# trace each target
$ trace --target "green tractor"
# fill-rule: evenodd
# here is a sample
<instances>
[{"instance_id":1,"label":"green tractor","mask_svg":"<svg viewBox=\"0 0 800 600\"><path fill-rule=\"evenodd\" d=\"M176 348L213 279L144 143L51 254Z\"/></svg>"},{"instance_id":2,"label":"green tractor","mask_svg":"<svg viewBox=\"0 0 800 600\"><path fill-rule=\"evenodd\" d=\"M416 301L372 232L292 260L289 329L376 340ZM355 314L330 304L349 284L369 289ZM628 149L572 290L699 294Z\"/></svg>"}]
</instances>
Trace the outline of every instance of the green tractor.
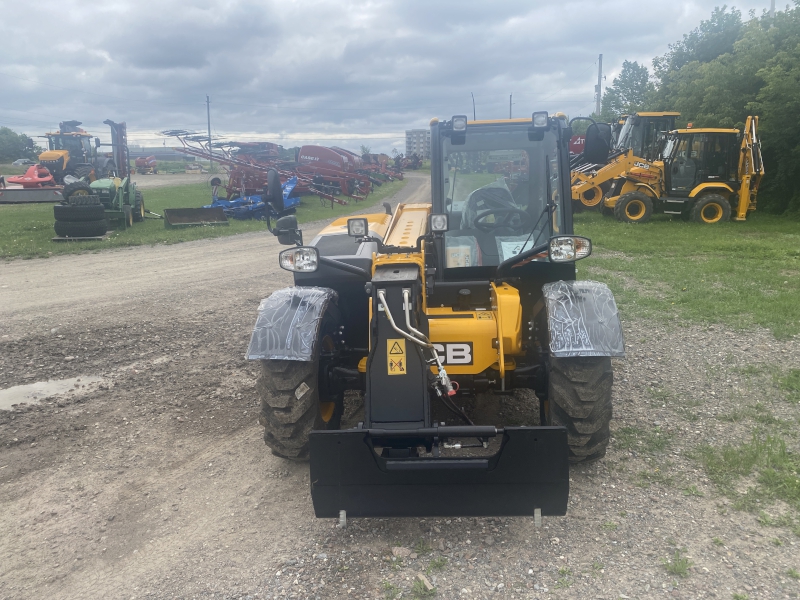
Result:
<instances>
[{"instance_id":1,"label":"green tractor","mask_svg":"<svg viewBox=\"0 0 800 600\"><path fill-rule=\"evenodd\" d=\"M66 185L63 190L64 202L54 207L56 233L62 237L78 238L103 236L113 221L124 229L144 220L146 212L143 194L130 179L126 129L126 124L107 120L103 122L111 127L113 155L115 163L119 165L118 176L99 179L89 182L82 180L72 182Z\"/></svg>"}]
</instances>

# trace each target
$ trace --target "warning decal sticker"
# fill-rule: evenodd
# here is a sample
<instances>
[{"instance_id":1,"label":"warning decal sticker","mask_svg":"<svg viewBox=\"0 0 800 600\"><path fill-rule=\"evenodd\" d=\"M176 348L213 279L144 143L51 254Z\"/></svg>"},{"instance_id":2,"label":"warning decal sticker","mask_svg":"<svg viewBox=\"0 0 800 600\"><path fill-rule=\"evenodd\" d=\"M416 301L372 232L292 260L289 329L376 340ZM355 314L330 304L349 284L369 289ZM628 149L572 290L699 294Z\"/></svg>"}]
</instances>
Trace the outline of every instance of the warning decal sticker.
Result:
<instances>
[{"instance_id":1,"label":"warning decal sticker","mask_svg":"<svg viewBox=\"0 0 800 600\"><path fill-rule=\"evenodd\" d=\"M406 341L403 337L398 339L387 339L387 371L389 375L406 375Z\"/></svg>"}]
</instances>

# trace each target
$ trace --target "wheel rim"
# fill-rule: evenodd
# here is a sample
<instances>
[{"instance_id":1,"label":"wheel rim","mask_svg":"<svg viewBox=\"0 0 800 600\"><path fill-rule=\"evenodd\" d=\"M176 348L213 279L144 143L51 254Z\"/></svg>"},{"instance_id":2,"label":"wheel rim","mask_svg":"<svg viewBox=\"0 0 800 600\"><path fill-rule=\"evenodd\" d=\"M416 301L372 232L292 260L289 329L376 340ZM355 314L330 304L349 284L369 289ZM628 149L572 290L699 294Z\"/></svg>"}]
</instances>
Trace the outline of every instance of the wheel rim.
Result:
<instances>
[{"instance_id":1,"label":"wheel rim","mask_svg":"<svg viewBox=\"0 0 800 600\"><path fill-rule=\"evenodd\" d=\"M581 195L581 202L584 206L589 207L595 207L601 203L603 196L602 191L598 187L594 187Z\"/></svg>"},{"instance_id":2,"label":"wheel rim","mask_svg":"<svg viewBox=\"0 0 800 600\"><path fill-rule=\"evenodd\" d=\"M644 202L638 199L634 199L629 202L625 207L625 216L631 220L639 220L644 216L646 209Z\"/></svg>"},{"instance_id":3,"label":"wheel rim","mask_svg":"<svg viewBox=\"0 0 800 600\"><path fill-rule=\"evenodd\" d=\"M75 191L70 195L79 196L88 196L89 194L88 190L83 189L79 189Z\"/></svg>"},{"instance_id":4,"label":"wheel rim","mask_svg":"<svg viewBox=\"0 0 800 600\"><path fill-rule=\"evenodd\" d=\"M336 406L335 402L327 402L321 401L319 405L320 415L321 419L326 423L330 422L334 415ZM335 343L330 335L325 335L322 339L320 345L321 350L328 352L332 352L335 348Z\"/></svg>"},{"instance_id":5,"label":"wheel rim","mask_svg":"<svg viewBox=\"0 0 800 600\"><path fill-rule=\"evenodd\" d=\"M143 202L141 204L140 202L139 210L140 216L143 220L145 213L145 211Z\"/></svg>"},{"instance_id":6,"label":"wheel rim","mask_svg":"<svg viewBox=\"0 0 800 600\"><path fill-rule=\"evenodd\" d=\"M712 224L720 221L723 215L723 209L717 202L711 202L702 207L700 214L701 218L704 223Z\"/></svg>"}]
</instances>

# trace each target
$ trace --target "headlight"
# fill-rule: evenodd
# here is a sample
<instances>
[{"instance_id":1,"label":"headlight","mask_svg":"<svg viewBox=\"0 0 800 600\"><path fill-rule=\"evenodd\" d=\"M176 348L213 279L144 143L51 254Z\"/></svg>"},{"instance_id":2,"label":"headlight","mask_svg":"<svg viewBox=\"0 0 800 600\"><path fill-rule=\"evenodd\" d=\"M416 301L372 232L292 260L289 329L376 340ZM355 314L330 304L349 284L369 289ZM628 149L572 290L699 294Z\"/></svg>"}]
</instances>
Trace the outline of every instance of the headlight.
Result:
<instances>
[{"instance_id":1,"label":"headlight","mask_svg":"<svg viewBox=\"0 0 800 600\"><path fill-rule=\"evenodd\" d=\"M467 117L463 115L452 116L452 125L453 131L460 132L465 132L467 125Z\"/></svg>"},{"instance_id":2,"label":"headlight","mask_svg":"<svg viewBox=\"0 0 800 600\"><path fill-rule=\"evenodd\" d=\"M548 114L545 110L540 112L534 112L532 115L533 126L537 128L546 128L548 125Z\"/></svg>"},{"instance_id":3,"label":"headlight","mask_svg":"<svg viewBox=\"0 0 800 600\"><path fill-rule=\"evenodd\" d=\"M367 235L368 229L368 220L364 218L354 218L352 219L348 219L347 223L348 231L348 235L352 237L362 237Z\"/></svg>"},{"instance_id":4,"label":"headlight","mask_svg":"<svg viewBox=\"0 0 800 600\"><path fill-rule=\"evenodd\" d=\"M302 246L285 250L279 253L279 263L280 267L288 271L309 273L317 270L319 262L319 257L318 250L313 247L302 247Z\"/></svg>"},{"instance_id":5,"label":"headlight","mask_svg":"<svg viewBox=\"0 0 800 600\"><path fill-rule=\"evenodd\" d=\"M590 256L592 249L591 241L587 238L578 236L559 236L550 239L550 244L549 257L552 262L571 262Z\"/></svg>"},{"instance_id":6,"label":"headlight","mask_svg":"<svg viewBox=\"0 0 800 600\"><path fill-rule=\"evenodd\" d=\"M430 217L430 230L433 232L444 232L448 231L448 215L444 214L432 214Z\"/></svg>"}]
</instances>

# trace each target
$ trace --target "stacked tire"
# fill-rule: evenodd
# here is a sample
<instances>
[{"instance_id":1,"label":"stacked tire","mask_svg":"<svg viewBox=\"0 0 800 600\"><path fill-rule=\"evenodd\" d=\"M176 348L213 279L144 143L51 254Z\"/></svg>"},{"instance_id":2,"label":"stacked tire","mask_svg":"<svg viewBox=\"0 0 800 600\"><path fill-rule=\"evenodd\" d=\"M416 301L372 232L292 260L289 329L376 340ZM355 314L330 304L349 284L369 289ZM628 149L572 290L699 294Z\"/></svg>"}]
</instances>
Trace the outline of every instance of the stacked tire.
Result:
<instances>
[{"instance_id":1,"label":"stacked tire","mask_svg":"<svg viewBox=\"0 0 800 600\"><path fill-rule=\"evenodd\" d=\"M75 238L100 237L106 234L108 230L108 222L105 216L105 209L97 195L92 195L90 186L84 182L76 182L65 186L64 191L65 203L54 205L54 213L55 221L54 228L57 235L62 237Z\"/></svg>"}]
</instances>

